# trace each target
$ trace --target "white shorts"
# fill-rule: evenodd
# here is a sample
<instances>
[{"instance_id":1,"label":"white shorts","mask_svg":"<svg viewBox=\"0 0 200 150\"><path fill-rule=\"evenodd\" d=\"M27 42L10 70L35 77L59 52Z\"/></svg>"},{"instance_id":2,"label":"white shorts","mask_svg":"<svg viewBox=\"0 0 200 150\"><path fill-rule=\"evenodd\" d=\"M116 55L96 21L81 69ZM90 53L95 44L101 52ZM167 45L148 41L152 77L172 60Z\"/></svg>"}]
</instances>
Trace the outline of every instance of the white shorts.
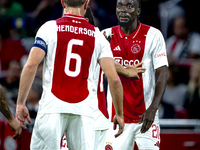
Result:
<instances>
[{"instance_id":1,"label":"white shorts","mask_svg":"<svg viewBox=\"0 0 200 150\"><path fill-rule=\"evenodd\" d=\"M106 137L107 129L105 130L95 130L95 137L94 150L103 150L105 145L105 141ZM61 150L69 150L67 144L66 136L65 135L62 137L61 146Z\"/></svg>"},{"instance_id":2,"label":"white shorts","mask_svg":"<svg viewBox=\"0 0 200 150\"><path fill-rule=\"evenodd\" d=\"M94 150L104 150L104 148L106 137L107 129L105 130L95 130L95 137Z\"/></svg>"},{"instance_id":3,"label":"white shorts","mask_svg":"<svg viewBox=\"0 0 200 150\"><path fill-rule=\"evenodd\" d=\"M151 127L147 132L143 133L140 132L140 130L142 126L142 124L136 123L125 123L124 131L119 137L115 138L114 135L115 134L117 133L118 129L114 130L113 129L113 123L110 123L110 127L107 133L106 137L106 141L105 150L133 150L134 146L134 142L136 142L139 150L159 150L160 142L160 127L158 121L154 121L154 122Z\"/></svg>"},{"instance_id":4,"label":"white shorts","mask_svg":"<svg viewBox=\"0 0 200 150\"><path fill-rule=\"evenodd\" d=\"M62 113L44 114L38 113L34 127L31 140L31 150L60 150L61 146L61 139L64 133L66 136L67 142L69 149L70 150L80 150L93 149L94 145L94 119L90 117L78 115Z\"/></svg>"}]
</instances>

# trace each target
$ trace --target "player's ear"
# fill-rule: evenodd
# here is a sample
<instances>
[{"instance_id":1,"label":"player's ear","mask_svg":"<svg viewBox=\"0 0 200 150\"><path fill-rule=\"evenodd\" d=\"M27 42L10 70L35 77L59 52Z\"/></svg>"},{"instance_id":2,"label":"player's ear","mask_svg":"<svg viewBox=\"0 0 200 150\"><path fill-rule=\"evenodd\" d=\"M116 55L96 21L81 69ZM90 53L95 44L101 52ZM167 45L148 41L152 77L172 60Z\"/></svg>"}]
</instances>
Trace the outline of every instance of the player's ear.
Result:
<instances>
[{"instance_id":1,"label":"player's ear","mask_svg":"<svg viewBox=\"0 0 200 150\"><path fill-rule=\"evenodd\" d=\"M140 16L141 12L141 9L139 8L137 8L137 16Z\"/></svg>"},{"instance_id":2,"label":"player's ear","mask_svg":"<svg viewBox=\"0 0 200 150\"><path fill-rule=\"evenodd\" d=\"M61 1L63 8L66 8L65 4L63 0L61 0Z\"/></svg>"},{"instance_id":3,"label":"player's ear","mask_svg":"<svg viewBox=\"0 0 200 150\"><path fill-rule=\"evenodd\" d=\"M89 2L89 0L86 0L84 6L84 10L86 10L88 6Z\"/></svg>"},{"instance_id":4,"label":"player's ear","mask_svg":"<svg viewBox=\"0 0 200 150\"><path fill-rule=\"evenodd\" d=\"M140 8L137 8L137 16L140 16L141 10Z\"/></svg>"},{"instance_id":5,"label":"player's ear","mask_svg":"<svg viewBox=\"0 0 200 150\"><path fill-rule=\"evenodd\" d=\"M84 18L88 21L86 22L89 22L89 18Z\"/></svg>"}]
</instances>

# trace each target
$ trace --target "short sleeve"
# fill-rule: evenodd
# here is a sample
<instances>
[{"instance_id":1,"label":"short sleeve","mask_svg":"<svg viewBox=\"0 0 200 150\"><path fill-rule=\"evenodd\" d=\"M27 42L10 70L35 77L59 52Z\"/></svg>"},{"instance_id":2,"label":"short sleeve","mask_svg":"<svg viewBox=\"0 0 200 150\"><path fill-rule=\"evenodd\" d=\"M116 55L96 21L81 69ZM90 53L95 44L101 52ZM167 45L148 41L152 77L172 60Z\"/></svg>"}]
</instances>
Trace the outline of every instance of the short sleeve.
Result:
<instances>
[{"instance_id":1,"label":"short sleeve","mask_svg":"<svg viewBox=\"0 0 200 150\"><path fill-rule=\"evenodd\" d=\"M155 34L156 34L152 42L157 42L152 45L154 45L152 53L153 61L154 69L156 69L163 66L168 66L168 62L167 58L166 47L165 42L163 36L159 30L155 29Z\"/></svg>"},{"instance_id":2,"label":"short sleeve","mask_svg":"<svg viewBox=\"0 0 200 150\"><path fill-rule=\"evenodd\" d=\"M96 33L95 36L96 40L95 38L95 50L96 48L99 52L98 60L104 57L108 57L113 58L113 56L110 46L110 44L104 36L103 33L100 32L98 28L95 28Z\"/></svg>"},{"instance_id":3,"label":"short sleeve","mask_svg":"<svg viewBox=\"0 0 200 150\"><path fill-rule=\"evenodd\" d=\"M48 27L49 29L48 25L48 21L47 23L43 24L39 29L37 32L35 39L35 41L33 45L33 47L38 47L45 51L47 53L48 38Z\"/></svg>"}]
</instances>

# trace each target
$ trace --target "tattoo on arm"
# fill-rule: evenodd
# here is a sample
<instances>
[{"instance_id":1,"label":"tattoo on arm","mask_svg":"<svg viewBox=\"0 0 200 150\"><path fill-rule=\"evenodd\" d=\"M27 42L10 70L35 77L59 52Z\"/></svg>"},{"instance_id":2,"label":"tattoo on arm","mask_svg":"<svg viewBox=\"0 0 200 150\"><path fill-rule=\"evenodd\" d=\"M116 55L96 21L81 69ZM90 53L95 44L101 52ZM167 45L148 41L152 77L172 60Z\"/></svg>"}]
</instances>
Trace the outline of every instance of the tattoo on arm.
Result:
<instances>
[{"instance_id":1,"label":"tattoo on arm","mask_svg":"<svg viewBox=\"0 0 200 150\"><path fill-rule=\"evenodd\" d=\"M8 120L12 118L12 114L8 106L6 97L5 96L3 88L0 86L0 110L3 114Z\"/></svg>"}]
</instances>

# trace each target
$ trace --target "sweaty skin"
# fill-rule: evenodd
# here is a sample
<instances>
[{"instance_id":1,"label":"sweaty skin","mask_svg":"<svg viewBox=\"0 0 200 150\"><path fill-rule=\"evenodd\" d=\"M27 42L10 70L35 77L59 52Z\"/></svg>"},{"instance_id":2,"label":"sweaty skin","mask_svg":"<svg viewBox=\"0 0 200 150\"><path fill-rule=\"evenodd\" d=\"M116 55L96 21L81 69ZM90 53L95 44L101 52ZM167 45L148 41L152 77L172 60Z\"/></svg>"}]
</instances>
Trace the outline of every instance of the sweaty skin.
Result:
<instances>
[{"instance_id":1,"label":"sweaty skin","mask_svg":"<svg viewBox=\"0 0 200 150\"><path fill-rule=\"evenodd\" d=\"M145 133L151 126L154 121L155 116L156 112L158 109L162 98L167 84L167 76L168 68L165 66L156 69L156 79L155 92L154 97L152 102L148 109L144 112L140 121L140 123L143 123L141 130L141 133Z\"/></svg>"},{"instance_id":2,"label":"sweaty skin","mask_svg":"<svg viewBox=\"0 0 200 150\"><path fill-rule=\"evenodd\" d=\"M119 23L121 27L121 30L127 35L128 35L135 31L138 25L138 16L139 16L141 11L138 4L135 0L132 1L127 3L126 0L118 0L117 3L116 9L116 13Z\"/></svg>"}]
</instances>

